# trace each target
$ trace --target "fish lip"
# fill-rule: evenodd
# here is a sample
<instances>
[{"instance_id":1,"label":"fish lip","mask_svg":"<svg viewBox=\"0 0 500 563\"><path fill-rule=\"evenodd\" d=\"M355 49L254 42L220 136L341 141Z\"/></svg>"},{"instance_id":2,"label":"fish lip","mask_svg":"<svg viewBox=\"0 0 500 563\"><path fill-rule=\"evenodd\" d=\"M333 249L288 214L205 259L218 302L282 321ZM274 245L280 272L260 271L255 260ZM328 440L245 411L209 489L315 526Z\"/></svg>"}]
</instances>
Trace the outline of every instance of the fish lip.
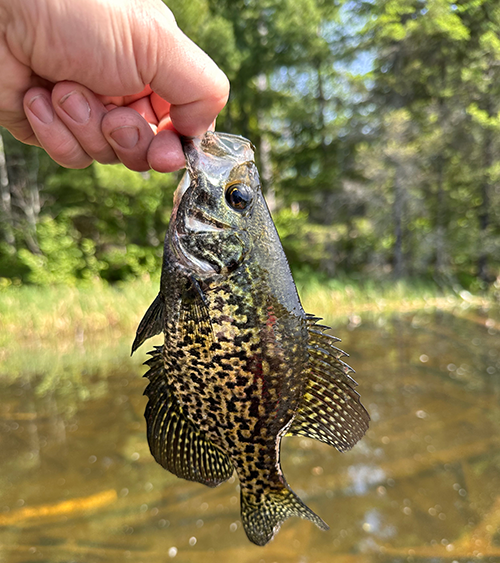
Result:
<instances>
[{"instance_id":1,"label":"fish lip","mask_svg":"<svg viewBox=\"0 0 500 563\"><path fill-rule=\"evenodd\" d=\"M201 158L206 157L210 159L218 159L222 158L227 161L240 163L247 162L254 162L256 149L252 143L244 137L230 134L207 131L204 135L197 137L193 137L181 136L181 142L186 161L187 168L191 173L196 174L196 168Z\"/></svg>"},{"instance_id":2,"label":"fish lip","mask_svg":"<svg viewBox=\"0 0 500 563\"><path fill-rule=\"evenodd\" d=\"M194 174L195 170L195 166L198 159L198 151L195 145L194 141L195 137L192 137L180 136L182 147L186 161L186 168L190 174Z\"/></svg>"}]
</instances>

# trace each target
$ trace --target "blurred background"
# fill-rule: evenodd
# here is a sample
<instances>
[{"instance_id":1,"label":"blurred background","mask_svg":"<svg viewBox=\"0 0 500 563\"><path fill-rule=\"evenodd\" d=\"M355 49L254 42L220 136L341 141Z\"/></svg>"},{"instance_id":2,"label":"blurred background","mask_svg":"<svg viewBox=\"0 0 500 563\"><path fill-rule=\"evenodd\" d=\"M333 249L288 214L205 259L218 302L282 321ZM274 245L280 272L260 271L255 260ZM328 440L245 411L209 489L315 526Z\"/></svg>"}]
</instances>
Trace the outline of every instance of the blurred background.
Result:
<instances>
[{"instance_id":1,"label":"blurred background","mask_svg":"<svg viewBox=\"0 0 500 563\"><path fill-rule=\"evenodd\" d=\"M500 101L500 11L495 0L391 0L369 1L295 0L169 0L180 27L212 57L231 80L231 99L217 121L218 130L247 136L256 145L263 186L293 267L333 276L346 275L359 279L412 276L473 290L485 289L498 279L500 260ZM162 242L178 177L134 173L115 167L95 165L83 171L62 170L38 149L22 146L2 131L0 261L1 283L68 284L97 278L117 282L156 272L160 266Z\"/></svg>"},{"instance_id":2,"label":"blurred background","mask_svg":"<svg viewBox=\"0 0 500 563\"><path fill-rule=\"evenodd\" d=\"M351 356L363 400L374 419L369 433L353 451L341 456L324 445L297 439L285 440L283 464L290 484L333 528L325 535L306 522L289 520L275 542L262 551L249 545L240 527L236 482L213 491L177 480L154 463L147 449L142 398L145 351L127 358L138 321L158 291L163 242L179 174L135 173L120 166L93 165L84 170L63 170L37 148L24 146L0 129L0 545L0 561L166 561L250 561L261 562L468 561L500 559L500 385L500 313L500 8L496 0L167 0L181 28L217 62L231 80L231 99L217 120L217 130L242 135L254 142L264 191L307 311L324 316Z\"/></svg>"}]
</instances>

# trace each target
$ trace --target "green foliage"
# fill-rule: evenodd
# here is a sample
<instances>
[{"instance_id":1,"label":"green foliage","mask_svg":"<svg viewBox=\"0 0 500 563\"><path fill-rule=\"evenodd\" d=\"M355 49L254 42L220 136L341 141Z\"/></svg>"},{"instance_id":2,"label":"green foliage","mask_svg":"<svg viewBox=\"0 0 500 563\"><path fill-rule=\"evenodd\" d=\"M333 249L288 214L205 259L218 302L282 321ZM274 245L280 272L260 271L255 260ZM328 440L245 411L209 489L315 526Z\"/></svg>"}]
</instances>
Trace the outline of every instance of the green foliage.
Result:
<instances>
[{"instance_id":1,"label":"green foliage","mask_svg":"<svg viewBox=\"0 0 500 563\"><path fill-rule=\"evenodd\" d=\"M275 224L281 239L287 257L292 268L308 265L317 270L327 257L329 250L329 246L333 241L335 237L331 230L324 226L311 224L308 220L307 212L295 212L288 208L284 208L274 215Z\"/></svg>"},{"instance_id":2,"label":"green foliage","mask_svg":"<svg viewBox=\"0 0 500 563\"><path fill-rule=\"evenodd\" d=\"M218 119L218 129L247 136L254 142L265 191L292 268L330 276L369 276L373 278L416 276L435 279L444 286L459 282L471 288L485 288L500 276L500 66L500 11L495 0L252 0L167 0L181 28L213 58L231 79L231 100ZM0 197L0 284L90 284L95 278L114 283L159 272L162 247L178 175L132 173L121 166L96 165L77 171L61 169L36 147L25 147L3 132L8 178Z\"/></svg>"},{"instance_id":3,"label":"green foliage","mask_svg":"<svg viewBox=\"0 0 500 563\"><path fill-rule=\"evenodd\" d=\"M48 285L56 283L73 284L77 277L86 267L86 254L81 250L88 248L88 255L92 257L92 249L85 245L81 248L74 243L78 242L78 234L71 224L69 220L55 220L46 216L37 225L37 230L40 252L35 254L26 249L19 249L19 259L29 270L26 281L40 285Z\"/></svg>"},{"instance_id":4,"label":"green foliage","mask_svg":"<svg viewBox=\"0 0 500 563\"><path fill-rule=\"evenodd\" d=\"M25 193L21 194L26 216L12 214L8 219L12 222L12 232L16 234L12 245L6 240L0 241L0 277L40 285L85 283L99 278L112 282L149 274L158 270L161 264L162 244L172 205L172 196L177 182L174 176L150 172L142 174L131 171L122 166L106 166L95 164L85 170L67 170L51 166L42 172L39 168L36 197L43 203L36 211L36 224L30 224L26 218L35 215L35 210L27 205L30 201ZM12 186L14 195L19 188L14 184L18 172L14 169Z\"/></svg>"}]
</instances>

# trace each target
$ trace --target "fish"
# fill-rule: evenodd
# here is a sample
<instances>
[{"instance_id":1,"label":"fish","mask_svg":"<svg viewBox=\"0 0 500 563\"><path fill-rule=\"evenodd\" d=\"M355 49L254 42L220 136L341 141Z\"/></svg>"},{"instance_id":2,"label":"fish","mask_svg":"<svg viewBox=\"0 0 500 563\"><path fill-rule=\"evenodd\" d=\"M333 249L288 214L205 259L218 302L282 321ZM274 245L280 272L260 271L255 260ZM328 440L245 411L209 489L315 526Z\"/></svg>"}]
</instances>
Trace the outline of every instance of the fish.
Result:
<instances>
[{"instance_id":1,"label":"fish","mask_svg":"<svg viewBox=\"0 0 500 563\"><path fill-rule=\"evenodd\" d=\"M156 461L176 476L215 488L236 473L240 482L241 520L248 539L259 547L268 544L288 517L297 516L311 521L324 531L329 526L298 498L287 483L280 464L280 445L284 436L305 436L333 446L341 452L350 449L366 432L370 417L361 403L349 366L342 360L346 354L335 345L339 339L327 333L328 327L319 323L320 318L304 312L283 248L262 192L253 145L244 137L223 133L208 132L202 137L182 139L187 170L175 193L169 226L165 241L159 293L139 324L131 353L150 337L163 333L165 342L149 353L146 418L149 447Z\"/></svg>"}]
</instances>

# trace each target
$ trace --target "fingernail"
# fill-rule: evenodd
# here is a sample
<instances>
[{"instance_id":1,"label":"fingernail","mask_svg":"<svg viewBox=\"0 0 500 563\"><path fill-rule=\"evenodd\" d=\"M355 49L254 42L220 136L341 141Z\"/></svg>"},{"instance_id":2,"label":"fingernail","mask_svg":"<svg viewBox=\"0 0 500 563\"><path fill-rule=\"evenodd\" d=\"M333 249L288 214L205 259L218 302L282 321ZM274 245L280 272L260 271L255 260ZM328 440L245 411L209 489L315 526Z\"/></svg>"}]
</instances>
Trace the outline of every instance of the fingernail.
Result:
<instances>
[{"instance_id":1,"label":"fingernail","mask_svg":"<svg viewBox=\"0 0 500 563\"><path fill-rule=\"evenodd\" d=\"M78 123L83 124L89 121L91 109L87 100L79 91L73 91L62 97L59 103L60 106L71 119Z\"/></svg>"},{"instance_id":2,"label":"fingernail","mask_svg":"<svg viewBox=\"0 0 500 563\"><path fill-rule=\"evenodd\" d=\"M118 128L117 128L110 133L110 135L115 142L123 148L127 149L131 149L136 146L139 140L139 131L137 127L131 126L123 126Z\"/></svg>"},{"instance_id":3,"label":"fingernail","mask_svg":"<svg viewBox=\"0 0 500 563\"><path fill-rule=\"evenodd\" d=\"M49 102L44 95L37 95L29 102L28 106L30 110L41 122L45 124L49 124L53 121L54 115L52 106Z\"/></svg>"}]
</instances>

